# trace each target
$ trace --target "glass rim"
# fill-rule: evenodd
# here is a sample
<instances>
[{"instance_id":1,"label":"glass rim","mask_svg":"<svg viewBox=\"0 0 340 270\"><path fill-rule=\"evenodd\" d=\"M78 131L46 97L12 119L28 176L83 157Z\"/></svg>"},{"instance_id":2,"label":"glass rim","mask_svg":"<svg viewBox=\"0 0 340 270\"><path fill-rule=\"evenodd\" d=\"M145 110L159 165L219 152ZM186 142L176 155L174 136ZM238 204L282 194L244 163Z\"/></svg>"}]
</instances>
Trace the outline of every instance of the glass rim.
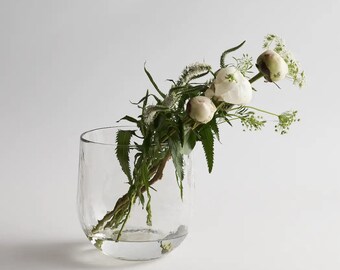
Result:
<instances>
[{"instance_id":1,"label":"glass rim","mask_svg":"<svg viewBox=\"0 0 340 270\"><path fill-rule=\"evenodd\" d=\"M134 128L137 130L138 127L136 126L123 125L121 126L110 126L95 128L90 130L84 131L86 132L81 133L80 137L80 141L84 143L89 143L97 145L118 146L117 145L117 143L114 143L102 142L98 140L94 140L88 139L85 138L86 135L92 132L103 130L114 129L124 128L125 129L130 128ZM121 146L128 147L137 147L133 144L129 144L131 145L123 145Z\"/></svg>"}]
</instances>

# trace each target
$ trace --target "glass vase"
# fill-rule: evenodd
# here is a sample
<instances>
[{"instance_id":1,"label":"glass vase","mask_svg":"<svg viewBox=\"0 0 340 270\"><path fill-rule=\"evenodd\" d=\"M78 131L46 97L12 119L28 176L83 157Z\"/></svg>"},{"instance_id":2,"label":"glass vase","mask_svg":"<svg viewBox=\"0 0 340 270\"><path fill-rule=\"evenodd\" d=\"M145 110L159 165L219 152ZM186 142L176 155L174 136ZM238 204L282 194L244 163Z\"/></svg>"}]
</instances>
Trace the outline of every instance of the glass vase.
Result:
<instances>
[{"instance_id":1,"label":"glass vase","mask_svg":"<svg viewBox=\"0 0 340 270\"><path fill-rule=\"evenodd\" d=\"M183 195L182 197L176 177L175 168L170 157L165 161L165 165L159 180L150 184L149 192L151 196L150 205L152 215L151 222L147 222L147 203L142 201L138 198L133 201L129 210L128 218L122 219L120 225L110 226L110 216L117 205L125 199L129 189L129 183L116 156L116 150L120 147L115 143L117 130L131 130L133 127L109 127L92 130L82 134L80 140L79 175L77 200L79 217L83 230L88 238L94 246L105 254L119 259L132 260L149 260L158 258L170 252L180 245L187 235L192 204L193 190L192 164L190 155L184 156L184 166ZM133 168L133 162L137 151L135 146L131 145L129 151L130 168ZM146 193L145 189L141 189L141 193ZM166 151L166 144L163 151Z\"/></svg>"}]
</instances>

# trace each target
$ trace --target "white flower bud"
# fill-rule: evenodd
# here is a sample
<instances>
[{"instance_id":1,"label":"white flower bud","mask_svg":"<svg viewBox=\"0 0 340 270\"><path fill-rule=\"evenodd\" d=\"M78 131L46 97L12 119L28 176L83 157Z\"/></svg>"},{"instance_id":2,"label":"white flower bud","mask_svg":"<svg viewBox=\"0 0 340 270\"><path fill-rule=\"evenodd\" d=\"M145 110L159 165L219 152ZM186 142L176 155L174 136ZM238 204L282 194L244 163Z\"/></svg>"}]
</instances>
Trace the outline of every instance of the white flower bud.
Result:
<instances>
[{"instance_id":1,"label":"white flower bud","mask_svg":"<svg viewBox=\"0 0 340 270\"><path fill-rule=\"evenodd\" d=\"M197 122L205 124L206 123L207 123L213 118L216 111L216 108L214 104L209 98L202 96L196 96L189 100L188 104L187 105L187 110L189 114L190 117Z\"/></svg>"},{"instance_id":2,"label":"white flower bud","mask_svg":"<svg viewBox=\"0 0 340 270\"><path fill-rule=\"evenodd\" d=\"M252 98L252 89L251 85L247 79L241 74L241 72L234 67L227 67L219 70L216 75L213 86L207 90L206 89L205 95L208 97L214 96L217 100L226 102L232 104L246 104L250 102Z\"/></svg>"},{"instance_id":3,"label":"white flower bud","mask_svg":"<svg viewBox=\"0 0 340 270\"><path fill-rule=\"evenodd\" d=\"M288 65L280 55L274 51L270 50L267 50L261 54L258 58L257 61L257 65L256 65L260 72L264 75L265 79L271 82L273 82L281 80L285 78L288 73Z\"/></svg>"}]
</instances>

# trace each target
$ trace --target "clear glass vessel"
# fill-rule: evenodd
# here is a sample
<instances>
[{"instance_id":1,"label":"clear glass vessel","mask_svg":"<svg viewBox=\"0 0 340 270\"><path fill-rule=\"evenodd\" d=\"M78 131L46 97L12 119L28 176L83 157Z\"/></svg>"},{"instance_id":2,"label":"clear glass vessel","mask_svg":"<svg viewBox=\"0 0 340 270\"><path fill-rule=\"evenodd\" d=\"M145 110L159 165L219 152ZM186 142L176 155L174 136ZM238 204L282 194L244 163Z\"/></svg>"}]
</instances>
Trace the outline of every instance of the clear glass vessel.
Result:
<instances>
[{"instance_id":1,"label":"clear glass vessel","mask_svg":"<svg viewBox=\"0 0 340 270\"><path fill-rule=\"evenodd\" d=\"M193 190L194 186L192 174L192 164L190 156L185 156L184 165L183 198L182 200L179 187L176 180L175 169L171 159L167 160L161 179L152 184L151 194L152 226L146 225L147 213L138 198L132 206L129 217L124 225L118 242L117 238L121 227L115 228L110 227L95 229L99 220L112 211L118 201L128 190L129 186L127 177L123 172L115 153L117 146L115 142L116 134L119 129L133 129L133 127L109 127L92 130L82 134L80 140L80 154L78 192L77 200L79 217L84 232L93 245L105 254L116 258L128 260L149 260L158 258L172 251L184 240L188 233L188 228L192 205ZM131 168L137 150L134 146L130 146L130 158Z\"/></svg>"}]
</instances>

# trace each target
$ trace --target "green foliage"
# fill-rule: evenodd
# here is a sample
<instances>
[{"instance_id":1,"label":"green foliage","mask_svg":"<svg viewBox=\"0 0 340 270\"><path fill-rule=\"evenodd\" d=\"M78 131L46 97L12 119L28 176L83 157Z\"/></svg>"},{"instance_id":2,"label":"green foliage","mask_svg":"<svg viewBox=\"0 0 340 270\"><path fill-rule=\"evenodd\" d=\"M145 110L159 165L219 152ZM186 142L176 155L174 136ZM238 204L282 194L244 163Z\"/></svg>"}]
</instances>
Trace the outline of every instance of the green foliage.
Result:
<instances>
[{"instance_id":1,"label":"green foliage","mask_svg":"<svg viewBox=\"0 0 340 270\"><path fill-rule=\"evenodd\" d=\"M152 94L147 95L149 96L145 96L137 102L131 102L130 100L131 104L136 105L138 105L142 103L145 99L149 97L153 97L156 101L156 102L160 102L160 97L159 99L156 95Z\"/></svg>"},{"instance_id":2,"label":"green foliage","mask_svg":"<svg viewBox=\"0 0 340 270\"><path fill-rule=\"evenodd\" d=\"M160 96L164 98L166 96L159 88L155 82L153 78L144 65L144 70L147 76L154 87Z\"/></svg>"},{"instance_id":3,"label":"green foliage","mask_svg":"<svg viewBox=\"0 0 340 270\"><path fill-rule=\"evenodd\" d=\"M124 120L134 123L138 123L138 120L130 116L127 115L125 116L116 122L119 122L123 120Z\"/></svg>"},{"instance_id":4,"label":"green foliage","mask_svg":"<svg viewBox=\"0 0 340 270\"><path fill-rule=\"evenodd\" d=\"M234 59L236 62L236 68L241 72L243 76L247 76L250 73L254 73L250 70L254 67L253 62L252 56L251 58L248 54L243 54L241 58L238 58L234 57Z\"/></svg>"},{"instance_id":5,"label":"green foliage","mask_svg":"<svg viewBox=\"0 0 340 270\"><path fill-rule=\"evenodd\" d=\"M185 130L183 145L182 149L182 153L185 155L189 155L194 148L196 144L197 138L197 136L194 130L190 129L186 131Z\"/></svg>"},{"instance_id":6,"label":"green foliage","mask_svg":"<svg viewBox=\"0 0 340 270\"><path fill-rule=\"evenodd\" d=\"M178 86L182 86L187 84L191 81L198 78L202 77L206 75L210 72L211 68L211 66L204 63L196 63L186 67L182 72L182 73L176 84Z\"/></svg>"},{"instance_id":7,"label":"green foliage","mask_svg":"<svg viewBox=\"0 0 340 270\"><path fill-rule=\"evenodd\" d=\"M288 111L283 113L278 116L279 122L275 127L276 128L275 131L278 132L283 135L287 133L291 125L295 122L299 121L301 120L297 118L297 111Z\"/></svg>"},{"instance_id":8,"label":"green foliage","mask_svg":"<svg viewBox=\"0 0 340 270\"><path fill-rule=\"evenodd\" d=\"M141 172L142 178L146 191L148 199L146 207L147 214L147 218L146 223L148 226L152 226L152 217L151 202L151 198L149 182L149 176L148 167L146 163L144 161L143 164L141 167ZM142 197L142 194L141 195Z\"/></svg>"},{"instance_id":9,"label":"green foliage","mask_svg":"<svg viewBox=\"0 0 340 270\"><path fill-rule=\"evenodd\" d=\"M183 158L182 149L179 138L179 136L172 136L174 137L169 137L168 141L172 158L173 163L175 167L176 173L177 182L180 189L181 198L183 198L183 186L184 172L183 168L184 162Z\"/></svg>"},{"instance_id":10,"label":"green foliage","mask_svg":"<svg viewBox=\"0 0 340 270\"><path fill-rule=\"evenodd\" d=\"M280 46L283 44L283 40L281 38L274 34L269 34L264 37L263 45L263 49L269 49L272 43L275 42Z\"/></svg>"},{"instance_id":11,"label":"green foliage","mask_svg":"<svg viewBox=\"0 0 340 270\"><path fill-rule=\"evenodd\" d=\"M220 67L222 68L226 67L225 60L226 56L230 53L235 51L242 47L246 41L243 41L242 43L237 46L234 47L223 52L220 58Z\"/></svg>"},{"instance_id":12,"label":"green foliage","mask_svg":"<svg viewBox=\"0 0 340 270\"><path fill-rule=\"evenodd\" d=\"M117 134L116 135L116 155L119 162L121 166L122 170L126 175L130 184L132 181L129 160L130 142L131 138L135 131L131 130L118 130Z\"/></svg>"},{"instance_id":13,"label":"green foliage","mask_svg":"<svg viewBox=\"0 0 340 270\"><path fill-rule=\"evenodd\" d=\"M161 241L160 245L161 251L162 254L166 254L170 252L173 248L172 244L170 243L172 242L167 241L163 241L165 240Z\"/></svg>"},{"instance_id":14,"label":"green foliage","mask_svg":"<svg viewBox=\"0 0 340 270\"><path fill-rule=\"evenodd\" d=\"M242 126L243 126L249 130L252 131L254 130L255 131L261 130L264 126L266 122L263 118L262 116L258 116L253 112L246 112L248 113L244 116L242 116L240 120L241 120Z\"/></svg>"},{"instance_id":15,"label":"green foliage","mask_svg":"<svg viewBox=\"0 0 340 270\"><path fill-rule=\"evenodd\" d=\"M94 241L94 245L97 249L102 250L102 246L104 241L103 239L95 239L91 240Z\"/></svg>"},{"instance_id":16,"label":"green foliage","mask_svg":"<svg viewBox=\"0 0 340 270\"><path fill-rule=\"evenodd\" d=\"M215 116L209 123L208 123L215 135L218 140L219 142L220 140L219 130L218 126L217 121Z\"/></svg>"},{"instance_id":17,"label":"green foliage","mask_svg":"<svg viewBox=\"0 0 340 270\"><path fill-rule=\"evenodd\" d=\"M196 147L197 141L201 141L204 151L209 173L212 172L214 161L214 139L220 140L219 124L228 123L231 127L233 121L239 121L245 129L254 130L261 130L266 123L262 115L266 114L276 117L279 121L275 128L280 134L284 134L288 131L291 124L298 121L295 110L281 114L276 114L250 106L229 104L216 99L212 99L217 109L213 117L208 123L204 124L197 122L191 118L187 111L187 105L191 98L204 95L207 89L214 89L214 80L217 71L213 72L210 65L203 63L196 63L186 67L183 71L178 80L168 80L173 83L167 94L162 92L144 65L144 70L155 90L155 95L147 90L144 96L137 103L132 103L140 109L141 113L136 117L126 115L118 121L126 121L135 126L135 130L118 130L116 137L116 155L122 169L128 179L129 188L127 193L118 199L113 209L104 216L92 230L93 235L105 229L110 229L117 233L117 242L129 217L133 205L137 200L146 212L146 224L152 226L152 194L153 184L162 178L164 168L171 157L175 169L176 177L182 199L183 198L184 162L186 156ZM274 35L268 35L265 40L265 48L275 42L275 50L283 56L289 67L290 75L296 84L303 85L304 76L296 62L288 53L281 39ZM226 63L226 56L243 46L245 41L237 46L223 52L220 59L221 68L232 64L245 76L250 73L253 66L253 59L247 54L243 54L241 58L232 57L236 63ZM252 83L261 77L261 73L248 80ZM132 160L129 159L131 147L136 151ZM210 75L205 81L197 83L196 79L201 78ZM235 80L234 76L230 75L226 78L231 81Z\"/></svg>"},{"instance_id":18,"label":"green foliage","mask_svg":"<svg viewBox=\"0 0 340 270\"><path fill-rule=\"evenodd\" d=\"M209 173L213 172L212 171L214 159L214 139L213 135L212 130L208 125L202 127L199 133L200 137L202 143L206 158Z\"/></svg>"}]
</instances>

